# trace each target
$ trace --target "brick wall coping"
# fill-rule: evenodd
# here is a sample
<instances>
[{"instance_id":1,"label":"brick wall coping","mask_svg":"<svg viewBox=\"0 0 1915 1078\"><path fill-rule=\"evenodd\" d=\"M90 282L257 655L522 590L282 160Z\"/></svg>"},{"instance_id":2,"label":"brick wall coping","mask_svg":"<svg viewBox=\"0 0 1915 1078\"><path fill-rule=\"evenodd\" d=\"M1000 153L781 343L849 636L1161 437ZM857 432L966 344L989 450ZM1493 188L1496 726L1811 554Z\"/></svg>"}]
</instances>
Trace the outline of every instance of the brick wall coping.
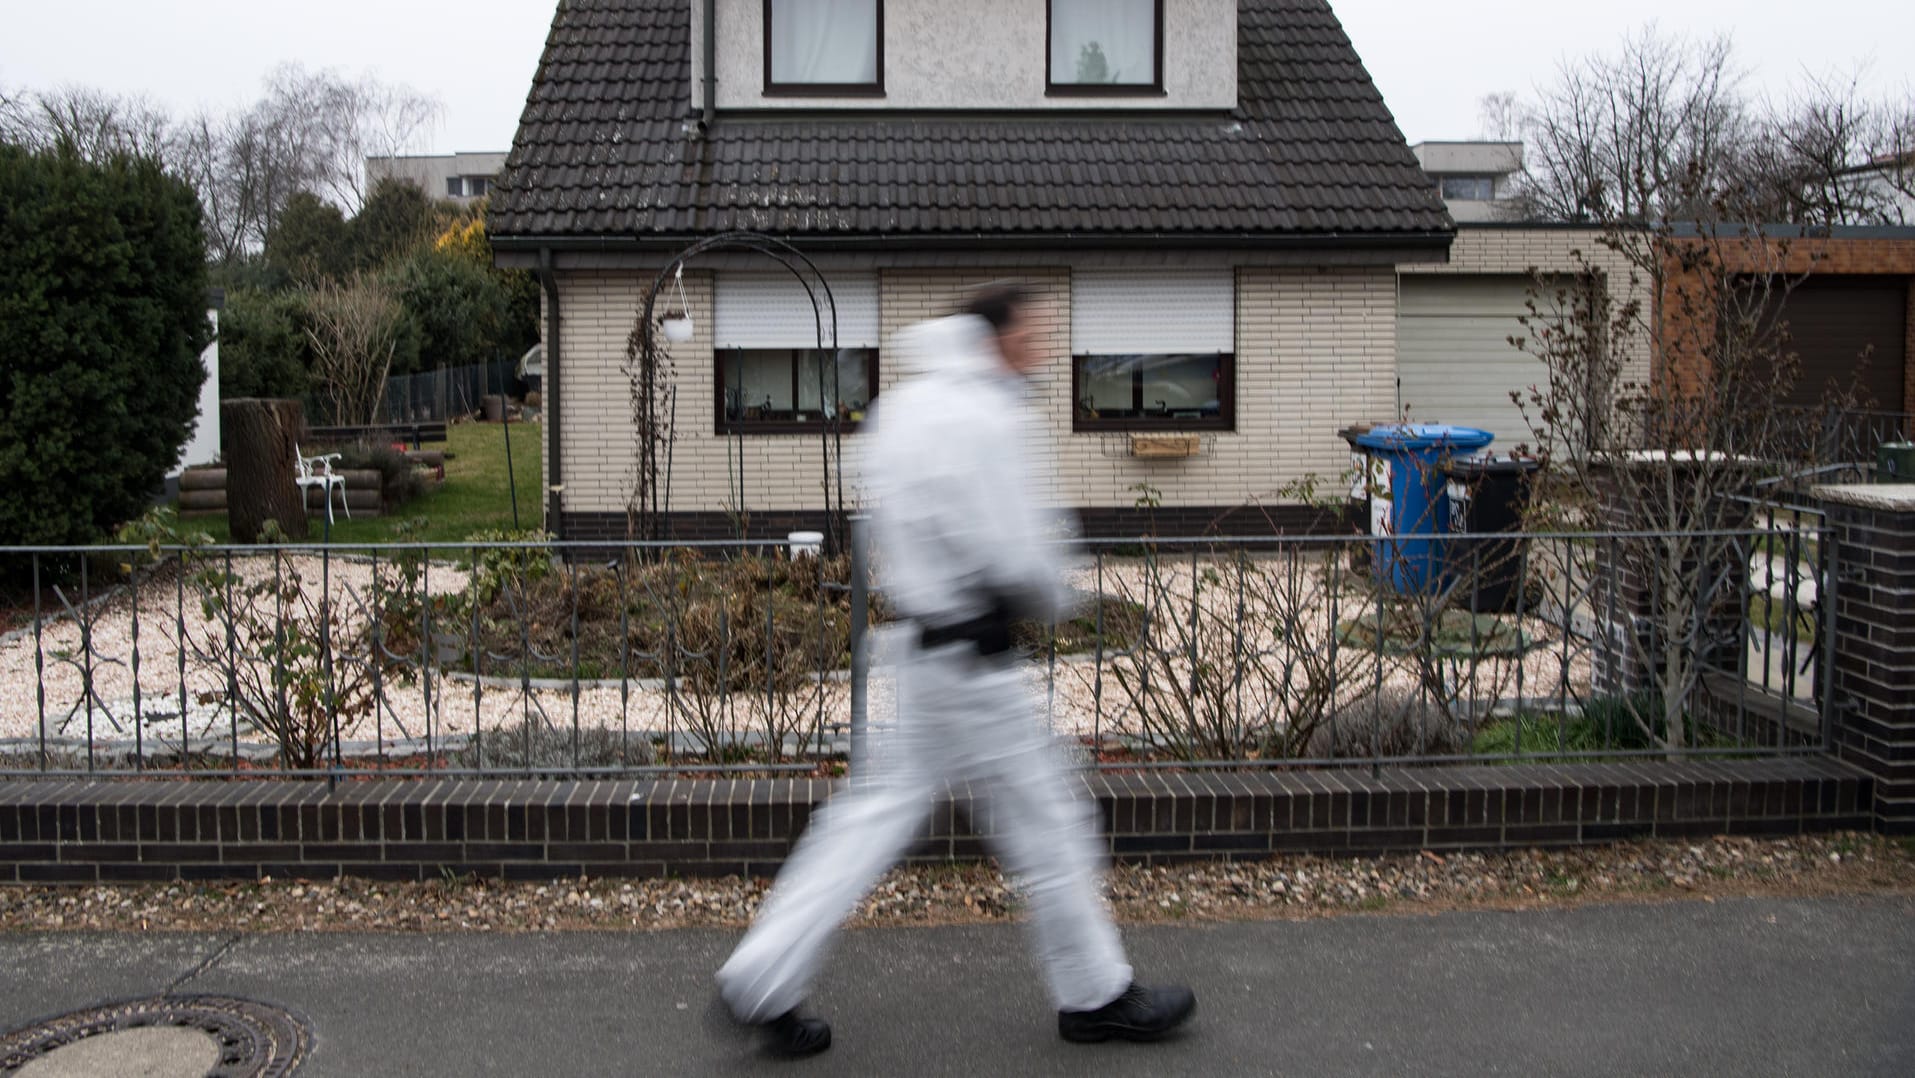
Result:
<instances>
[{"instance_id":1,"label":"brick wall coping","mask_svg":"<svg viewBox=\"0 0 1915 1078\"><path fill-rule=\"evenodd\" d=\"M1826 485L1813 488L1813 497L1820 501L1867 509L1915 512L1915 484L1874 484L1870 485Z\"/></svg>"},{"instance_id":2,"label":"brick wall coping","mask_svg":"<svg viewBox=\"0 0 1915 1078\"><path fill-rule=\"evenodd\" d=\"M576 876L763 875L775 872L834 783L803 778L766 780L472 781L354 781L330 789L323 781L0 781L0 882L41 883L350 876L417 881L448 873L542 880ZM1415 770L1234 773L1092 773L1078 779L1097 807L1103 845L1117 859L1138 863L1265 858L1279 852L1350 854L1591 844L1631 839L1871 830L1876 782L1866 774L1819 755L1755 760L1459 767ZM908 858L921 864L980 859L992 826L990 805L961 783L928 809Z\"/></svg>"}]
</instances>

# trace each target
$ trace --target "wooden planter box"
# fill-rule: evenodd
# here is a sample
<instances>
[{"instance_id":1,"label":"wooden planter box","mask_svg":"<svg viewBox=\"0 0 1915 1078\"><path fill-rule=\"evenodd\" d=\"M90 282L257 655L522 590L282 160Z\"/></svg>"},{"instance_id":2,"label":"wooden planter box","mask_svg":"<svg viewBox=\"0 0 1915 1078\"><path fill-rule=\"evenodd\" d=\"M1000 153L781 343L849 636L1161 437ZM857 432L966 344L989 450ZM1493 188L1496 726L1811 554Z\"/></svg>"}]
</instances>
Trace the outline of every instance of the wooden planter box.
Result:
<instances>
[{"instance_id":1,"label":"wooden planter box","mask_svg":"<svg viewBox=\"0 0 1915 1078\"><path fill-rule=\"evenodd\" d=\"M1129 439L1131 457L1146 460L1166 460L1191 458L1200 455L1202 447L1201 434L1130 434Z\"/></svg>"}]
</instances>

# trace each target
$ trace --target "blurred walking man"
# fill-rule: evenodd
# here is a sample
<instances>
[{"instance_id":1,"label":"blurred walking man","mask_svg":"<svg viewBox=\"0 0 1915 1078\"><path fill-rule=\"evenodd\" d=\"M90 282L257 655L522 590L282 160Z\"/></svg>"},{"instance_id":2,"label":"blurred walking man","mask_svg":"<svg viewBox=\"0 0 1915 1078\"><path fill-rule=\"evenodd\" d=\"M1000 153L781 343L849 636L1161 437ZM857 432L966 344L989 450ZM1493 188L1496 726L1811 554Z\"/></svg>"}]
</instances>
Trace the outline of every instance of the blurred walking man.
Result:
<instances>
[{"instance_id":1,"label":"blurred walking man","mask_svg":"<svg viewBox=\"0 0 1915 1078\"><path fill-rule=\"evenodd\" d=\"M822 1052L831 1044L828 1024L798 1011L833 933L877 880L905 851L947 780L966 780L990 800L988 842L1017 880L1031 908L1035 944L1064 1039L1074 1041L1157 1040L1187 1020L1196 1006L1190 989L1138 987L1096 888L1102 866L1091 807L1072 796L1063 759L1043 727L1014 661L1009 630L1014 617L1048 620L1061 613L1069 600L1046 522L1033 497L1022 377L1037 365L1021 289L999 286L975 295L964 314L914 327L900 336L901 358L918 372L878 405L865 470L874 500L873 533L882 587L915 636L898 671L897 727L869 773L823 808L776 882L756 923L718 974L722 998L738 1020L763 1028L772 1051L793 1056Z\"/></svg>"}]
</instances>

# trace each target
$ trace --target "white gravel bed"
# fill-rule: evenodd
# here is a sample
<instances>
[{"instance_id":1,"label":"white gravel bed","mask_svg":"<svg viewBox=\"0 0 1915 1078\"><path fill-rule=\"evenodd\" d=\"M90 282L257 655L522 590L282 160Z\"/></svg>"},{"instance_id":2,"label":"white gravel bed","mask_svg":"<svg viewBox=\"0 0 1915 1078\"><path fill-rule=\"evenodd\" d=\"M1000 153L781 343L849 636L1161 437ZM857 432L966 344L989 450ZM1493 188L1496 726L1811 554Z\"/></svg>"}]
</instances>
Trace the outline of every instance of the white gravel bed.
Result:
<instances>
[{"instance_id":1,"label":"white gravel bed","mask_svg":"<svg viewBox=\"0 0 1915 1078\"><path fill-rule=\"evenodd\" d=\"M452 737L521 728L528 719L559 729L665 733L696 729L690 716L718 705L683 697L671 702L656 681L584 683L575 689L541 681L525 692L509 677L476 686L471 678L414 668L386 679L381 710L345 724L344 736L361 741ZM132 739L135 593L126 589L84 612L93 655L90 672L81 652L82 623L66 616L43 624L38 643L29 631L0 643L0 740L37 738L44 711L48 737L86 739L111 741ZM1321 564L1307 565L1287 598L1245 601L1246 630L1239 640L1231 632L1239 601L1230 567L1201 563L1198 593L1198 620L1208 636L1198 658L1220 678L1253 655L1278 672L1311 649L1319 653L1337 636L1333 622L1362 613L1364 599L1350 591L1330 600ZM1443 672L1458 709L1482 713L1500 700L1586 697L1590 681L1590 657L1582 644L1572 644L1565 664L1560 633L1537 618L1526 618L1521 629L1535 646L1522 656L1490 656ZM1041 656L1026 668L1037 702L1059 735L1136 736L1142 732L1135 707L1123 691L1121 675L1138 673L1134 655L1106 655L1101 667L1090 655L1061 656L1053 666ZM157 752L178 744L182 677L176 617L179 589L173 574L149 576L137 593L140 709ZM1151 670L1159 685L1188 681L1191 665L1178 634L1187 626L1194 577L1187 559L1151 568L1136 560L1107 560L1101 578L1088 566L1071 572L1073 587L1120 599L1152 600L1163 642ZM1415 695L1423 679L1408 656L1374 656L1340 643L1346 665L1331 705L1349 710L1382 692L1392 699ZM189 736L218 741L232 730L225 674L189 654L184 667ZM831 676L818 691L773 701L769 708L799 733L842 728L850 720L848 686ZM363 624L373 567L363 559L331 559L329 593L346 630ZM761 693L736 693L706 725L721 737L765 729L767 704ZM1302 685L1245 688L1242 709L1276 724L1303 699ZM219 634L220 622L204 614L189 582L181 618L189 635ZM467 588L465 571L434 564L427 583L435 596ZM312 554L284 558L279 571L300 572L316 595L322 560ZM273 576L272 558L235 558L234 571L250 582ZM265 739L242 722L240 739L255 744ZM1284 564L1266 558L1257 565L1274 573ZM882 699L872 712L882 722Z\"/></svg>"}]
</instances>

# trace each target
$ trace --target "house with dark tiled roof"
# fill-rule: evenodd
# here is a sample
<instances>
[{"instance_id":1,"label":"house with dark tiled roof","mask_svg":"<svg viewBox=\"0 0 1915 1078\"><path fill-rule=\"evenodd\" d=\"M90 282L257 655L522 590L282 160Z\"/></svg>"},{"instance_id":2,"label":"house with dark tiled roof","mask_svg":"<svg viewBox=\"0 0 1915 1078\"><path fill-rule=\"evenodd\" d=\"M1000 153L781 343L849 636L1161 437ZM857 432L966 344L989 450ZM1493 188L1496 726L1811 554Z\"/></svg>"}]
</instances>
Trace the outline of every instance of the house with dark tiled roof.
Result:
<instances>
[{"instance_id":1,"label":"house with dark tiled roof","mask_svg":"<svg viewBox=\"0 0 1915 1078\"><path fill-rule=\"evenodd\" d=\"M787 242L818 266L835 303L836 349L820 349L811 297L784 267L750 251L719 251L687 262L656 310L690 317L690 336L671 343L670 533L679 537L726 534L742 512L763 535L815 523L825 505L820 426L853 433L865 406L900 376L884 350L895 330L954 309L976 284L1015 277L1036 289L1039 344L1050 360L1031 383L1058 461L1047 492L1056 505L1077 509L1091 534L1135 534L1147 511L1160 532L1263 529L1302 517L1277 492L1298 478L1340 474L1349 462L1339 427L1397 415L1398 268L1443 264L1456 231L1326 0L565 0L559 6L510 157L492 196L489 229L500 264L538 270L546 288L547 528L571 539L623 538L638 454L625 363L628 337L659 272L697 241L741 229Z\"/></svg>"}]
</instances>

